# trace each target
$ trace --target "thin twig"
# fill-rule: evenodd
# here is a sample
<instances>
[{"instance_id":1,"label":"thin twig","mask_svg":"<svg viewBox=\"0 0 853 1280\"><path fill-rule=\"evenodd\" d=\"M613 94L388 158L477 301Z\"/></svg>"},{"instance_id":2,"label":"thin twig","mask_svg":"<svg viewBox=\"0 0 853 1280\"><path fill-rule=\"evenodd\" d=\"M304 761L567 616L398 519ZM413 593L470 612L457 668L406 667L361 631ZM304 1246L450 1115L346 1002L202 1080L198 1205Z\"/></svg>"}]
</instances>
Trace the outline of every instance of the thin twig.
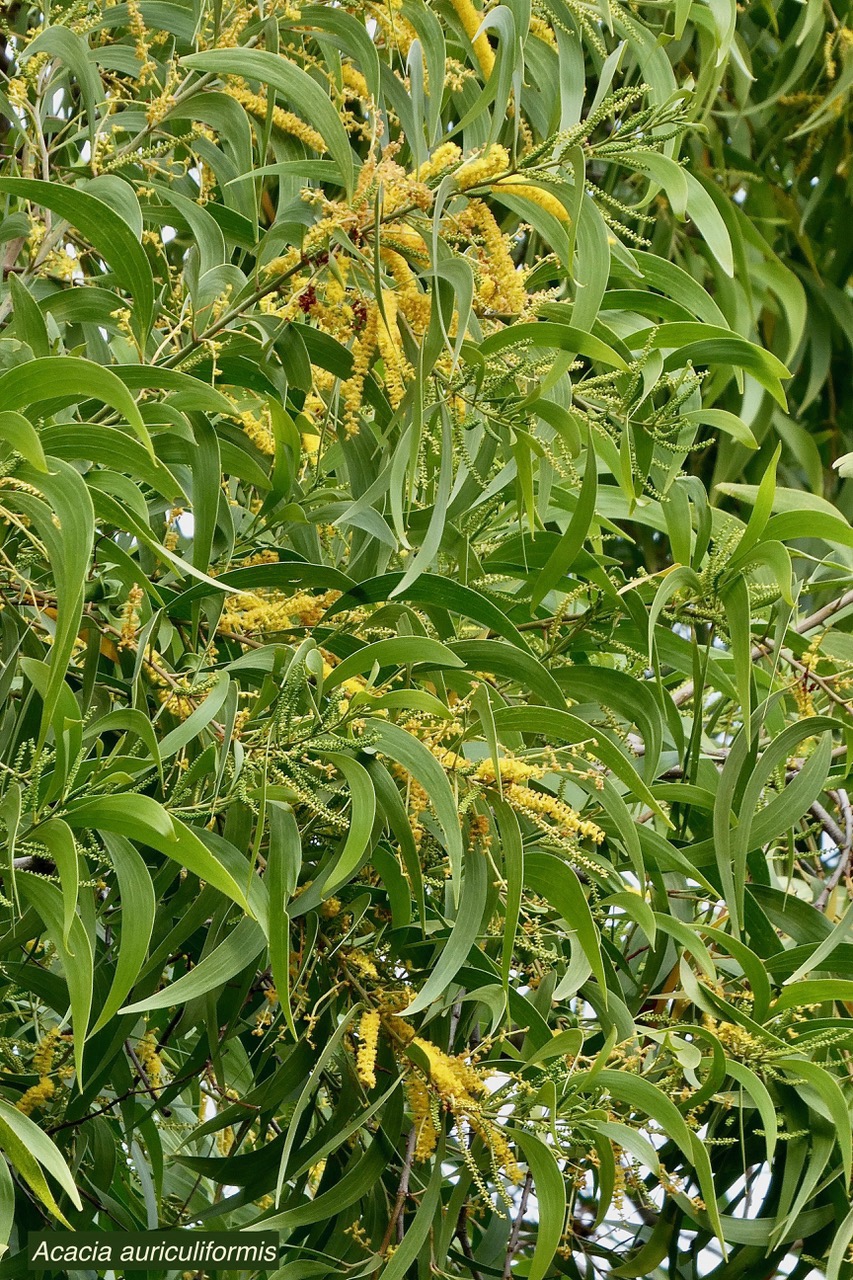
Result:
<instances>
[{"instance_id":1,"label":"thin twig","mask_svg":"<svg viewBox=\"0 0 853 1280\"><path fill-rule=\"evenodd\" d=\"M797 634L803 635L819 627L830 618L853 603L853 589L796 623L793 629ZM694 685L691 680L671 695L676 706L680 706L691 700L694 694ZM771 652L775 647L775 640L769 637L760 644L754 646L751 652L751 660L754 662Z\"/></svg>"},{"instance_id":2,"label":"thin twig","mask_svg":"<svg viewBox=\"0 0 853 1280\"><path fill-rule=\"evenodd\" d=\"M849 849L853 849L853 811L847 791L839 787L838 791L829 792L838 806L844 818L845 828L845 848Z\"/></svg>"},{"instance_id":3,"label":"thin twig","mask_svg":"<svg viewBox=\"0 0 853 1280\"><path fill-rule=\"evenodd\" d=\"M379 1250L380 1255L384 1256L391 1241L395 1226L400 1218L402 1226L402 1212L407 1198L417 1136L416 1126L413 1125L408 1137L407 1145L404 1157L395 1205Z\"/></svg>"},{"instance_id":4,"label":"thin twig","mask_svg":"<svg viewBox=\"0 0 853 1280\"><path fill-rule=\"evenodd\" d=\"M512 1264L519 1247L519 1241L521 1229L532 1185L532 1175L529 1169L526 1174L520 1200L518 1212L514 1221L507 1249L503 1273L503 1280L510 1280L512 1273Z\"/></svg>"},{"instance_id":5,"label":"thin twig","mask_svg":"<svg viewBox=\"0 0 853 1280\"><path fill-rule=\"evenodd\" d=\"M815 903L816 910L825 910L833 891L844 875L849 874L853 852L853 812L846 790L840 789L831 793L844 817L845 829L843 833L826 810L816 801L811 807L811 811L838 848L839 854L837 865L825 883Z\"/></svg>"},{"instance_id":6,"label":"thin twig","mask_svg":"<svg viewBox=\"0 0 853 1280\"><path fill-rule=\"evenodd\" d=\"M810 807L811 813L834 843L840 852L844 853L845 843L845 836L828 811L816 800Z\"/></svg>"},{"instance_id":7,"label":"thin twig","mask_svg":"<svg viewBox=\"0 0 853 1280\"><path fill-rule=\"evenodd\" d=\"M137 1074L146 1091L155 1103L159 1103L159 1097L151 1082L145 1069L129 1040L125 1040L125 1048L134 1065Z\"/></svg>"},{"instance_id":8,"label":"thin twig","mask_svg":"<svg viewBox=\"0 0 853 1280\"><path fill-rule=\"evenodd\" d=\"M149 1092L149 1088L140 1081L141 1087L134 1085L123 1093L108 1101L102 1106L76 1119L66 1120L47 1129L46 1132L51 1135L69 1128L78 1128L87 1122L107 1113L120 1103L130 1098ZM172 1086L185 1083L199 1075L198 1069L170 1081L168 1085Z\"/></svg>"},{"instance_id":9,"label":"thin twig","mask_svg":"<svg viewBox=\"0 0 853 1280\"><path fill-rule=\"evenodd\" d=\"M470 1265L469 1267L473 1280L482 1280L482 1276L477 1267L467 1228L468 1209L467 1200L461 1207L458 1218L455 1233L464 1254Z\"/></svg>"}]
</instances>

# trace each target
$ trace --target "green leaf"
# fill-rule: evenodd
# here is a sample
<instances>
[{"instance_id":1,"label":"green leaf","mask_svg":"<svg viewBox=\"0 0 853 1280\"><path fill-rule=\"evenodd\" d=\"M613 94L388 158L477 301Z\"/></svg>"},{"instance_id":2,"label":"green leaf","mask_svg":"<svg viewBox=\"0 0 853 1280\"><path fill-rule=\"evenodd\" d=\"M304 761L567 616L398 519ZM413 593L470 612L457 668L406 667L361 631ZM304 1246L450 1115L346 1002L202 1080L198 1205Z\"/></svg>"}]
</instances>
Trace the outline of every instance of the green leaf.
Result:
<instances>
[{"instance_id":1,"label":"green leaf","mask_svg":"<svg viewBox=\"0 0 853 1280\"><path fill-rule=\"evenodd\" d=\"M436 759L418 739L397 726L387 722L370 719L367 723L379 751L401 765L417 780L424 789L436 814L450 862L455 896L458 901L463 855L463 849L457 805L445 773Z\"/></svg>"},{"instance_id":2,"label":"green leaf","mask_svg":"<svg viewBox=\"0 0 853 1280\"><path fill-rule=\"evenodd\" d=\"M420 665L460 667L464 665L461 659L444 645L427 637L413 636L398 636L374 642L363 647L338 664L324 681L326 690L338 687L354 676L370 672L373 667Z\"/></svg>"},{"instance_id":3,"label":"green leaf","mask_svg":"<svg viewBox=\"0 0 853 1280\"><path fill-rule=\"evenodd\" d=\"M853 980L833 979L810 979L798 981L785 987L774 1002L772 1008L772 1013L779 1013L787 1009L799 1006L829 1002L853 1003Z\"/></svg>"},{"instance_id":4,"label":"green leaf","mask_svg":"<svg viewBox=\"0 0 853 1280\"><path fill-rule=\"evenodd\" d=\"M325 756L343 775L349 787L351 800L350 823L344 846L333 865L330 877L331 882L324 886L324 895L331 895L348 882L358 867L369 844L376 813L376 796L370 776L362 765L342 752L326 752Z\"/></svg>"},{"instance_id":5,"label":"green leaf","mask_svg":"<svg viewBox=\"0 0 853 1280\"><path fill-rule=\"evenodd\" d=\"M101 837L117 875L122 916L118 959L109 993L90 1034L94 1034L111 1021L135 983L143 967L155 921L156 907L154 887L144 860L129 841L114 834L102 833Z\"/></svg>"},{"instance_id":6,"label":"green leaf","mask_svg":"<svg viewBox=\"0 0 853 1280\"><path fill-rule=\"evenodd\" d=\"M226 50L210 50L181 58L182 65L202 71L239 76L266 84L279 93L294 107L303 112L310 124L320 132L341 172L348 192L352 192L354 172L354 156L339 115L328 96L310 76L293 62L269 52L256 49L238 48Z\"/></svg>"},{"instance_id":7,"label":"green leaf","mask_svg":"<svg viewBox=\"0 0 853 1280\"><path fill-rule=\"evenodd\" d=\"M686 207L688 215L698 228L704 238L713 258L730 278L734 276L734 260L731 242L725 223L711 198L702 185L689 171L683 170L687 188Z\"/></svg>"},{"instance_id":8,"label":"green leaf","mask_svg":"<svg viewBox=\"0 0 853 1280\"><path fill-rule=\"evenodd\" d=\"M1 411L0 416L0 438L7 443L39 472L44 473L48 472L48 466L39 436L26 418L19 413L11 411Z\"/></svg>"},{"instance_id":9,"label":"green leaf","mask_svg":"<svg viewBox=\"0 0 853 1280\"><path fill-rule=\"evenodd\" d=\"M109 265L117 280L131 295L138 336L144 340L151 326L154 304L154 283L151 268L144 250L124 219L107 203L88 193L61 183L29 178L0 177L0 193L6 192L47 208L77 228Z\"/></svg>"},{"instance_id":10,"label":"green leaf","mask_svg":"<svg viewBox=\"0 0 853 1280\"><path fill-rule=\"evenodd\" d=\"M106 96L95 66L90 57L90 51L84 38L63 26L46 26L27 46L24 53L27 60L39 53L47 53L59 57L68 67L79 85L85 106L89 124L89 141L93 146L97 124L96 107Z\"/></svg>"},{"instance_id":11,"label":"green leaf","mask_svg":"<svg viewBox=\"0 0 853 1280\"><path fill-rule=\"evenodd\" d=\"M58 399L76 403L85 398L95 398L115 409L122 415L154 459L153 448L149 434L135 401L120 378L111 370L79 357L63 356L53 356L40 360L33 360L0 374L0 397L6 410L15 410Z\"/></svg>"},{"instance_id":12,"label":"green leaf","mask_svg":"<svg viewBox=\"0 0 853 1280\"><path fill-rule=\"evenodd\" d=\"M759 1114L764 1129L767 1163L771 1163L776 1146L778 1133L778 1127L776 1109L770 1093L759 1076L744 1064L729 1058L726 1069L729 1075L743 1087L752 1100Z\"/></svg>"},{"instance_id":13,"label":"green leaf","mask_svg":"<svg viewBox=\"0 0 853 1280\"><path fill-rule=\"evenodd\" d=\"M290 998L291 982L290 918L288 912L288 905L297 885L302 862L302 850L299 828L291 810L280 802L268 801L270 828L270 843L266 874L270 903L269 956L272 975L293 1041L298 1039L293 1017Z\"/></svg>"},{"instance_id":14,"label":"green leaf","mask_svg":"<svg viewBox=\"0 0 853 1280\"><path fill-rule=\"evenodd\" d=\"M88 1028L93 996L93 960L92 945L79 915L75 914L68 932L68 944L65 939L62 893L57 887L30 872L18 871L17 881L22 894L28 899L44 922L49 937L61 961L70 998L74 1035L74 1057L78 1087L82 1092L83 1084L83 1050Z\"/></svg>"},{"instance_id":15,"label":"green leaf","mask_svg":"<svg viewBox=\"0 0 853 1280\"><path fill-rule=\"evenodd\" d=\"M524 342L529 342L536 346L567 351L624 371L628 368L624 359L606 343L590 334L566 324L544 320L537 323L520 323L497 332L480 344L480 354L487 358L509 347L513 347ZM547 313L543 307L543 315Z\"/></svg>"},{"instance_id":16,"label":"green leaf","mask_svg":"<svg viewBox=\"0 0 853 1280\"><path fill-rule=\"evenodd\" d=\"M50 473L42 473L25 465L17 471L18 478L38 489L48 503L38 502L24 494L17 495L17 501L36 524L49 553L55 577L57 614L47 684L41 691L43 703L41 737L43 741L60 701L67 669L78 634L83 610L85 582L93 545L95 529L94 511L87 488L79 474L68 463L52 460ZM4 379L0 375L0 397Z\"/></svg>"},{"instance_id":17,"label":"green leaf","mask_svg":"<svg viewBox=\"0 0 853 1280\"><path fill-rule=\"evenodd\" d=\"M529 1280L543 1280L549 1272L563 1233L567 1208L566 1185L553 1151L545 1142L523 1130L516 1130L513 1135L521 1150L532 1176L538 1210L538 1227L535 1248L528 1273Z\"/></svg>"},{"instance_id":18,"label":"green leaf","mask_svg":"<svg viewBox=\"0 0 853 1280\"><path fill-rule=\"evenodd\" d=\"M544 598L563 578L572 566L588 534L594 518L597 490L597 466L594 452L591 446L588 450L583 483L575 510L567 528L539 575L533 583L531 597L531 608L536 608Z\"/></svg>"},{"instance_id":19,"label":"green leaf","mask_svg":"<svg viewBox=\"0 0 853 1280\"><path fill-rule=\"evenodd\" d=\"M59 1184L77 1209L82 1210L82 1203L71 1172L54 1143L32 1120L13 1107L4 1099L0 1099L0 1143L15 1167L52 1214L70 1229L70 1224L59 1208L41 1170L46 1170Z\"/></svg>"},{"instance_id":20,"label":"green leaf","mask_svg":"<svg viewBox=\"0 0 853 1280\"><path fill-rule=\"evenodd\" d=\"M64 946L68 948L70 932L75 919L78 899L79 872L77 847L71 829L62 819L52 818L34 829L33 834L36 840L45 847L55 864L59 875L63 902L63 916L62 935Z\"/></svg>"},{"instance_id":21,"label":"green leaf","mask_svg":"<svg viewBox=\"0 0 853 1280\"><path fill-rule=\"evenodd\" d=\"M501 970L504 987L508 988L511 973L522 900L525 873L524 866L524 848L518 818L514 810L504 800L493 800L492 805L500 832L506 884L506 897L504 931L501 960Z\"/></svg>"},{"instance_id":22,"label":"green leaf","mask_svg":"<svg viewBox=\"0 0 853 1280\"><path fill-rule=\"evenodd\" d=\"M159 850L216 888L243 908L249 910L246 891L204 845L196 834L178 819L168 813L164 807L149 797L137 795L130 797L117 795L103 795L90 801L75 802L66 812L66 820L73 829L90 828L119 834Z\"/></svg>"},{"instance_id":23,"label":"green leaf","mask_svg":"<svg viewBox=\"0 0 853 1280\"><path fill-rule=\"evenodd\" d=\"M145 1012L179 1006L219 988L242 971L260 956L266 945L264 933L256 922L246 917L238 922L231 932L190 972L153 995L119 1009L120 1014Z\"/></svg>"},{"instance_id":24,"label":"green leaf","mask_svg":"<svg viewBox=\"0 0 853 1280\"><path fill-rule=\"evenodd\" d=\"M402 1242L380 1273L382 1280L403 1280L410 1266L415 1262L422 1247L428 1238L441 1205L441 1195L444 1178L442 1163L444 1142L442 1138L435 1156L429 1180L414 1216L410 1221Z\"/></svg>"},{"instance_id":25,"label":"green leaf","mask_svg":"<svg viewBox=\"0 0 853 1280\"><path fill-rule=\"evenodd\" d=\"M444 994L475 945L482 925L488 885L488 871L485 857L479 851L473 851L466 860L465 873L456 920L438 959L417 995L402 1012L402 1016L411 1016L425 1009Z\"/></svg>"},{"instance_id":26,"label":"green leaf","mask_svg":"<svg viewBox=\"0 0 853 1280\"><path fill-rule=\"evenodd\" d=\"M571 930L576 931L581 947L602 990L602 996L606 1005L607 999L606 978L601 955L601 941L586 898L576 874L569 866L554 855L534 851L526 854L524 868L525 883L536 893L546 899L563 918Z\"/></svg>"},{"instance_id":27,"label":"green leaf","mask_svg":"<svg viewBox=\"0 0 853 1280\"><path fill-rule=\"evenodd\" d=\"M15 1217L15 1185L10 1172L9 1167L5 1159L0 1159L0 1256L7 1251L9 1247L8 1243L13 1229Z\"/></svg>"},{"instance_id":28,"label":"green leaf","mask_svg":"<svg viewBox=\"0 0 853 1280\"><path fill-rule=\"evenodd\" d=\"M787 1059L781 1058L777 1059L780 1070L787 1071L798 1081L804 1079L819 1097L832 1124L842 1157L845 1181L849 1181L853 1167L853 1136L851 1132L849 1108L841 1089L834 1076L817 1064L797 1057Z\"/></svg>"}]
</instances>

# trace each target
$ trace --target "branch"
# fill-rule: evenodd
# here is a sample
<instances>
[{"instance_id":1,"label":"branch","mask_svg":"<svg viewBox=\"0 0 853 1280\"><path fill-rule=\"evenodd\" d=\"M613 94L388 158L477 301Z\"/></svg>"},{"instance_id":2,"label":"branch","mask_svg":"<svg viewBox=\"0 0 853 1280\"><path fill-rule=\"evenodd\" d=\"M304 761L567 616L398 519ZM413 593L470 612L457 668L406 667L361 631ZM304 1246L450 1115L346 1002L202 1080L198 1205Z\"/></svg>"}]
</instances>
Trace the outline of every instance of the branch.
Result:
<instances>
[{"instance_id":1,"label":"branch","mask_svg":"<svg viewBox=\"0 0 853 1280\"><path fill-rule=\"evenodd\" d=\"M853 589L799 621L792 629L798 634L803 635L819 627L834 615L853 604ZM694 684L691 680L673 693L673 701L677 707L691 700L694 694ZM770 652L775 648L775 640L768 638L760 644L754 646L751 652L751 659L753 663Z\"/></svg>"},{"instance_id":2,"label":"branch","mask_svg":"<svg viewBox=\"0 0 853 1280\"><path fill-rule=\"evenodd\" d=\"M467 1228L468 1209L467 1202L464 1202L460 1210L455 1233L464 1254L470 1265L469 1269L474 1280L482 1280L481 1274L477 1268L475 1256L470 1241Z\"/></svg>"},{"instance_id":3,"label":"branch","mask_svg":"<svg viewBox=\"0 0 853 1280\"><path fill-rule=\"evenodd\" d=\"M413 1125L408 1137L406 1150L403 1162L395 1205L379 1250L380 1255L384 1256L389 1245L396 1225L401 1216L408 1193L417 1135L415 1126Z\"/></svg>"},{"instance_id":4,"label":"branch","mask_svg":"<svg viewBox=\"0 0 853 1280\"><path fill-rule=\"evenodd\" d=\"M513 1225L507 1249L503 1273L503 1280L510 1280L512 1273L512 1263L518 1250L520 1233L532 1185L532 1175L529 1169L526 1174L520 1199L518 1212Z\"/></svg>"},{"instance_id":5,"label":"branch","mask_svg":"<svg viewBox=\"0 0 853 1280\"><path fill-rule=\"evenodd\" d=\"M815 903L815 907L821 911L825 910L832 892L843 876L849 873L853 851L853 812L846 790L840 789L832 795L844 817L845 829L843 833L819 803L815 802L811 807L811 811L836 844L839 850L838 863L823 888Z\"/></svg>"}]
</instances>

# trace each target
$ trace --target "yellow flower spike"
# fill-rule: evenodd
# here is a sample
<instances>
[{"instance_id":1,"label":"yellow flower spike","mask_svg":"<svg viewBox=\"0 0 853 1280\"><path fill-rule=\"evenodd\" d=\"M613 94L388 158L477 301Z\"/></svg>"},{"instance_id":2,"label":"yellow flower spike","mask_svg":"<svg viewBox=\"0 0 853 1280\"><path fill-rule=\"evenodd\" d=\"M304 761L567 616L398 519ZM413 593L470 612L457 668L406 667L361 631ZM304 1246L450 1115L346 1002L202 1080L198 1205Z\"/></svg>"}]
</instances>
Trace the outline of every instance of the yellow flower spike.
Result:
<instances>
[{"instance_id":1,"label":"yellow flower spike","mask_svg":"<svg viewBox=\"0 0 853 1280\"><path fill-rule=\"evenodd\" d=\"M539 818L550 818L565 834L576 837L587 838L598 844L602 843L605 837L603 830L589 820L584 819L570 806L549 793L533 791L516 783L511 783L505 790L505 797L511 805L535 820Z\"/></svg>"},{"instance_id":2,"label":"yellow flower spike","mask_svg":"<svg viewBox=\"0 0 853 1280\"><path fill-rule=\"evenodd\" d=\"M400 403L405 393L407 381L411 378L413 372L402 354L402 341L397 322L397 310L398 302L396 294L388 290L382 290L384 318L380 318L377 331L377 345L385 367L385 388L392 407L396 408Z\"/></svg>"},{"instance_id":3,"label":"yellow flower spike","mask_svg":"<svg viewBox=\"0 0 853 1280\"><path fill-rule=\"evenodd\" d=\"M47 1076L42 1076L37 1084L30 1087L16 1103L16 1109L25 1115L29 1116L33 1110L42 1108L50 1102L55 1092L55 1086L52 1080Z\"/></svg>"},{"instance_id":4,"label":"yellow flower spike","mask_svg":"<svg viewBox=\"0 0 853 1280\"><path fill-rule=\"evenodd\" d=\"M493 311L515 315L524 310L528 300L522 272L518 270L512 256L510 239L500 231L493 213L482 200L472 199L465 210L454 218L456 230L471 237L477 245L478 261L478 302Z\"/></svg>"},{"instance_id":5,"label":"yellow flower spike","mask_svg":"<svg viewBox=\"0 0 853 1280\"><path fill-rule=\"evenodd\" d=\"M341 68L341 77L344 88L351 91L347 96L355 97L365 102L370 102L371 96L366 80L362 73L349 63L342 63Z\"/></svg>"},{"instance_id":6,"label":"yellow flower spike","mask_svg":"<svg viewBox=\"0 0 853 1280\"><path fill-rule=\"evenodd\" d=\"M153 1032L149 1031L137 1042L135 1053L152 1089L156 1091L162 1086L162 1061L157 1050L157 1041Z\"/></svg>"},{"instance_id":7,"label":"yellow flower spike","mask_svg":"<svg viewBox=\"0 0 853 1280\"><path fill-rule=\"evenodd\" d=\"M501 192L526 199L537 205L560 221L566 223L571 221L568 212L560 200L551 192L525 181L521 175L513 175L502 179L496 183L492 184L492 191L500 194Z\"/></svg>"},{"instance_id":8,"label":"yellow flower spike","mask_svg":"<svg viewBox=\"0 0 853 1280\"><path fill-rule=\"evenodd\" d=\"M486 184L510 168L510 158L507 149L498 144L491 144L481 156L467 161L458 171L456 175L457 182L461 190L467 190L475 186Z\"/></svg>"},{"instance_id":9,"label":"yellow flower spike","mask_svg":"<svg viewBox=\"0 0 853 1280\"><path fill-rule=\"evenodd\" d=\"M486 34L476 35L478 29L484 16L483 12L477 10L471 0L451 0L452 5L471 43L483 76L487 79L491 76L495 61L495 56Z\"/></svg>"},{"instance_id":10,"label":"yellow flower spike","mask_svg":"<svg viewBox=\"0 0 853 1280\"><path fill-rule=\"evenodd\" d=\"M144 593L139 584L134 583L129 592L125 603L122 609L122 621L121 634L117 644L118 649L134 648L140 621L138 610L144 598Z\"/></svg>"},{"instance_id":11,"label":"yellow flower spike","mask_svg":"<svg viewBox=\"0 0 853 1280\"><path fill-rule=\"evenodd\" d=\"M353 346L353 365L351 377L342 385L342 398L344 409L344 431L349 436L355 435L359 429L359 414L361 408L364 384L377 343L379 320L379 312L376 303L372 301L365 304L366 316L362 331Z\"/></svg>"},{"instance_id":12,"label":"yellow flower spike","mask_svg":"<svg viewBox=\"0 0 853 1280\"><path fill-rule=\"evenodd\" d=\"M428 327L431 311L431 298L429 293L420 291L417 278L400 252L383 244L380 255L388 267L397 286L397 304L399 313L405 317L415 334L422 336Z\"/></svg>"},{"instance_id":13,"label":"yellow flower spike","mask_svg":"<svg viewBox=\"0 0 853 1280\"><path fill-rule=\"evenodd\" d=\"M435 1151L437 1140L437 1130L432 1119L430 1094L426 1084L417 1072L412 1071L407 1074L405 1085L408 1102L411 1110L416 1137L414 1156L417 1161L428 1160Z\"/></svg>"},{"instance_id":14,"label":"yellow flower spike","mask_svg":"<svg viewBox=\"0 0 853 1280\"><path fill-rule=\"evenodd\" d=\"M247 411L240 414L239 419L245 433L262 454L272 457L275 453L275 440L271 426L269 409L263 408L256 411Z\"/></svg>"},{"instance_id":15,"label":"yellow flower spike","mask_svg":"<svg viewBox=\"0 0 853 1280\"><path fill-rule=\"evenodd\" d=\"M426 181L441 174L461 160L462 152L458 145L452 142L448 142L440 145L433 153L429 159L420 166L416 173L417 178L422 181Z\"/></svg>"},{"instance_id":16,"label":"yellow flower spike","mask_svg":"<svg viewBox=\"0 0 853 1280\"><path fill-rule=\"evenodd\" d=\"M530 34L546 44L555 51L558 51L558 43L553 29L547 22L540 18L535 16L531 16L529 28Z\"/></svg>"},{"instance_id":17,"label":"yellow flower spike","mask_svg":"<svg viewBox=\"0 0 853 1280\"><path fill-rule=\"evenodd\" d=\"M376 1084L375 1066L378 1046L378 1039L381 1017L379 1011L371 1010L363 1014L359 1023L358 1034L360 1042L356 1059L356 1070L359 1081L368 1089L374 1088Z\"/></svg>"},{"instance_id":18,"label":"yellow flower spike","mask_svg":"<svg viewBox=\"0 0 853 1280\"><path fill-rule=\"evenodd\" d=\"M486 1086L474 1070L461 1059L449 1056L431 1042L416 1036L413 1041L429 1061L430 1081L445 1099L456 1099L462 1102L473 1102L475 1098L485 1091Z\"/></svg>"},{"instance_id":19,"label":"yellow flower spike","mask_svg":"<svg viewBox=\"0 0 853 1280\"><path fill-rule=\"evenodd\" d=\"M429 265L429 252L422 236L417 231L400 223L396 223L389 226L383 233L380 253L385 260L387 251L398 251L406 253L425 265Z\"/></svg>"},{"instance_id":20,"label":"yellow flower spike","mask_svg":"<svg viewBox=\"0 0 853 1280\"><path fill-rule=\"evenodd\" d=\"M309 148L321 154L327 150L326 143L322 135L291 111L275 106L272 113L272 120L275 127L301 141ZM234 99L255 117L266 119L268 103L263 95L253 93L246 88L232 85L225 88L225 93Z\"/></svg>"},{"instance_id":21,"label":"yellow flower spike","mask_svg":"<svg viewBox=\"0 0 853 1280\"><path fill-rule=\"evenodd\" d=\"M545 771L541 766L526 763L511 757L500 757L498 762L501 780L503 785L525 782L532 779L539 780L544 776ZM497 770L493 761L489 758L479 763L473 775L476 780L491 784L497 781Z\"/></svg>"},{"instance_id":22,"label":"yellow flower spike","mask_svg":"<svg viewBox=\"0 0 853 1280\"><path fill-rule=\"evenodd\" d=\"M359 949L353 949L346 953L346 963L358 973L361 977L365 977L377 980L379 976L378 970L372 960Z\"/></svg>"},{"instance_id":23,"label":"yellow flower spike","mask_svg":"<svg viewBox=\"0 0 853 1280\"><path fill-rule=\"evenodd\" d=\"M33 1069L40 1077L48 1076L52 1069L56 1045L60 1038L60 1032L58 1028L52 1028L40 1041L33 1055L32 1063Z\"/></svg>"}]
</instances>

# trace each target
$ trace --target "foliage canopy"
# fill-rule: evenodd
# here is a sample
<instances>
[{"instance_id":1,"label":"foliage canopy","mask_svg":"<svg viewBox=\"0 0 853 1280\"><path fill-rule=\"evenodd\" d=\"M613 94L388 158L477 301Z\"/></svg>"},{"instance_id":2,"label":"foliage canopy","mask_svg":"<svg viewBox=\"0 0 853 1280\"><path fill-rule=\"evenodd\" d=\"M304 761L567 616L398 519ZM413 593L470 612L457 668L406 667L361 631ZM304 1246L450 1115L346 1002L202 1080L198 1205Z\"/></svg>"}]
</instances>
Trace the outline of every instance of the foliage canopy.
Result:
<instances>
[{"instance_id":1,"label":"foliage canopy","mask_svg":"<svg viewBox=\"0 0 853 1280\"><path fill-rule=\"evenodd\" d=\"M0 205L0 576L3 1039L0 1043L0 1277L20 1275L26 1232L57 1221L79 1228L277 1227L286 1253L278 1276L627 1277L850 1276L853 953L850 942L853 499L841 456L853 437L849 91L853 70L850 4L812 1L620 3L615 0L369 0L362 4L68 0L4 5Z\"/></svg>"}]
</instances>

